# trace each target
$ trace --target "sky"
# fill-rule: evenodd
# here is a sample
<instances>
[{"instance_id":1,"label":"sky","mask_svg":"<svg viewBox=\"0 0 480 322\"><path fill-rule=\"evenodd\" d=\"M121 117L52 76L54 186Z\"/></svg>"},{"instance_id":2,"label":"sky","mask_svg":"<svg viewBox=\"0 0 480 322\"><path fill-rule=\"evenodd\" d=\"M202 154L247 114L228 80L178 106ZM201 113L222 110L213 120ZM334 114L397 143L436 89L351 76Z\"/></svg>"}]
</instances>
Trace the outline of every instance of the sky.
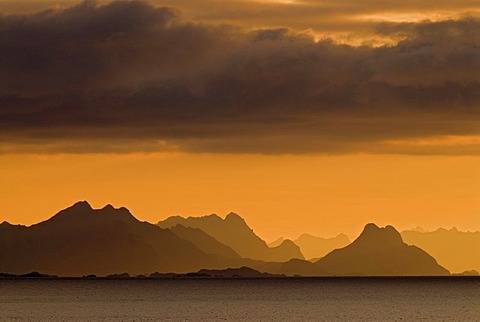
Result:
<instances>
[{"instance_id":1,"label":"sky","mask_svg":"<svg viewBox=\"0 0 480 322\"><path fill-rule=\"evenodd\" d=\"M342 232L355 236L368 221L404 229L420 226L427 229L455 226L463 230L480 230L480 6L478 1L354 1L350 0L260 1L187 0L94 2L28 0L0 1L0 220L27 225L43 220L76 201L86 199L99 208L108 203L129 208L139 219L155 222L171 215L194 215L238 213L266 240L281 236L293 238L304 231L327 237Z\"/></svg>"}]
</instances>

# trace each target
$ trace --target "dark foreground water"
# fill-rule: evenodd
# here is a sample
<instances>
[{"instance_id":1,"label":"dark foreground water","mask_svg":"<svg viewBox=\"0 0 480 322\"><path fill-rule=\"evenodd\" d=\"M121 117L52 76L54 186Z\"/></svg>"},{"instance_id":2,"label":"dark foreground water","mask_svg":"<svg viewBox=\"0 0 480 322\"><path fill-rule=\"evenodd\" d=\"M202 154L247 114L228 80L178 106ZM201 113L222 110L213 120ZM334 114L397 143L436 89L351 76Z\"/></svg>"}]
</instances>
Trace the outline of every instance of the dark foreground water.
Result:
<instances>
[{"instance_id":1,"label":"dark foreground water","mask_svg":"<svg viewBox=\"0 0 480 322\"><path fill-rule=\"evenodd\" d=\"M196 279L162 280L0 280L0 320L32 320L77 321L96 320L137 321L150 320L177 321L207 321L230 320L259 321L312 321L353 320L380 321L391 320L480 321L480 278L397 278L383 279L375 278L347 278L313 279Z\"/></svg>"}]
</instances>

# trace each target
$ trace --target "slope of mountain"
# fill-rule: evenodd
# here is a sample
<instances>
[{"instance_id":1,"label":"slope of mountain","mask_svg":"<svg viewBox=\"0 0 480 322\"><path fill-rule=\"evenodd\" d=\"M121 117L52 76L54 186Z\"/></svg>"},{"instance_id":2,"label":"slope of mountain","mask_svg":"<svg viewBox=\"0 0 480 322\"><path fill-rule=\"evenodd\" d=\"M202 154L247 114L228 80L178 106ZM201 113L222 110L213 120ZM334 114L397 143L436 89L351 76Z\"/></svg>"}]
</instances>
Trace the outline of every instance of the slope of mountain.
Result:
<instances>
[{"instance_id":1,"label":"slope of mountain","mask_svg":"<svg viewBox=\"0 0 480 322\"><path fill-rule=\"evenodd\" d=\"M440 228L435 231L429 232L416 230L404 231L401 234L404 241L408 244L415 245L423 249L436 258L438 262L453 272L459 273L464 271L473 270L480 271L480 232L462 232L454 228L448 230Z\"/></svg>"},{"instance_id":2,"label":"slope of mountain","mask_svg":"<svg viewBox=\"0 0 480 322\"><path fill-rule=\"evenodd\" d=\"M309 259L312 258L320 258L324 256L335 249L342 248L348 245L350 242L349 238L344 234L340 234L333 238L326 238L318 237L308 234L303 234L294 241L300 248L305 257Z\"/></svg>"},{"instance_id":3,"label":"slope of mountain","mask_svg":"<svg viewBox=\"0 0 480 322\"><path fill-rule=\"evenodd\" d=\"M393 226L387 226L384 228L380 228L374 224L367 224L359 237L349 245L341 249L337 249L328 254L317 262L316 265L326 272L335 275L378 276L426 276L449 275L448 271L437 263L435 259L423 250L415 246L410 246L404 243L400 234Z\"/></svg>"},{"instance_id":4,"label":"slope of mountain","mask_svg":"<svg viewBox=\"0 0 480 322\"><path fill-rule=\"evenodd\" d=\"M223 219L214 214L202 217L191 217L185 218L178 216L169 217L165 220L158 223L158 226L162 228L170 228L179 224L186 227L196 228L200 229L220 242L230 247L243 257L267 261L287 261L293 258L304 258L298 246L289 241L285 242L274 248L269 248L265 241L258 237L242 218L238 214L230 213Z\"/></svg>"},{"instance_id":5,"label":"slope of mountain","mask_svg":"<svg viewBox=\"0 0 480 322\"><path fill-rule=\"evenodd\" d=\"M221 243L214 238L202 231L201 229L188 227L179 224L169 229L182 239L190 241L202 251L207 254L213 254L222 256L228 258L240 258L240 255L231 248Z\"/></svg>"},{"instance_id":6,"label":"slope of mountain","mask_svg":"<svg viewBox=\"0 0 480 322\"><path fill-rule=\"evenodd\" d=\"M201 251L190 242L182 239L169 230L161 229L154 225L139 221L125 208L116 209L109 205L101 209L94 210L87 202L79 202L71 207L61 211L48 220L29 227L11 225L5 222L0 225L0 272L19 274L34 271L63 276L79 276L91 274L106 275L121 272L127 272L131 274L148 273L155 271L190 271L208 267L216 267L217 258Z\"/></svg>"},{"instance_id":7,"label":"slope of mountain","mask_svg":"<svg viewBox=\"0 0 480 322\"><path fill-rule=\"evenodd\" d=\"M288 239L285 239L281 244L275 247L269 248L268 254L265 258L272 261L282 261L280 262L288 261L292 259L305 259L299 247L295 243Z\"/></svg>"}]
</instances>

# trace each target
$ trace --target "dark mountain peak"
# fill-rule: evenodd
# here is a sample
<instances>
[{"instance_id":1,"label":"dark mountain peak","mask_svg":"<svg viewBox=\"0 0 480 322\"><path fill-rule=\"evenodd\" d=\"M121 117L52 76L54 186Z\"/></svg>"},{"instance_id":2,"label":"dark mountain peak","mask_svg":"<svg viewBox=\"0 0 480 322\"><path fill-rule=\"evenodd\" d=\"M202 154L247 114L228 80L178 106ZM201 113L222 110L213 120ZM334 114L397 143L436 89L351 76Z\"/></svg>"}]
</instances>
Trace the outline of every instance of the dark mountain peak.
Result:
<instances>
[{"instance_id":1,"label":"dark mountain peak","mask_svg":"<svg viewBox=\"0 0 480 322\"><path fill-rule=\"evenodd\" d=\"M115 208L110 204L108 204L104 206L101 210L116 210L116 208Z\"/></svg>"},{"instance_id":2,"label":"dark mountain peak","mask_svg":"<svg viewBox=\"0 0 480 322\"><path fill-rule=\"evenodd\" d=\"M13 226L13 225L6 221L3 221L0 225L1 226Z\"/></svg>"},{"instance_id":3,"label":"dark mountain peak","mask_svg":"<svg viewBox=\"0 0 480 322\"><path fill-rule=\"evenodd\" d=\"M288 239L284 239L279 246L286 247L293 247L298 248L298 247L292 240Z\"/></svg>"},{"instance_id":4,"label":"dark mountain peak","mask_svg":"<svg viewBox=\"0 0 480 322\"><path fill-rule=\"evenodd\" d=\"M383 228L378 227L375 223L370 223L365 226L363 231L354 243L362 242L371 243L374 245L378 243L383 243L403 245L403 241L400 234L393 226L389 225Z\"/></svg>"},{"instance_id":5,"label":"dark mountain peak","mask_svg":"<svg viewBox=\"0 0 480 322\"><path fill-rule=\"evenodd\" d=\"M94 210L93 209L87 201L80 201L73 204L73 205L62 210L48 220L46 221L49 222L59 220L61 219L64 220L67 218L76 217L82 216L86 214L92 214ZM39 224L35 224L37 225L41 224L40 222Z\"/></svg>"},{"instance_id":6,"label":"dark mountain peak","mask_svg":"<svg viewBox=\"0 0 480 322\"><path fill-rule=\"evenodd\" d=\"M97 212L105 214L110 214L122 216L126 218L130 218L136 219L127 208L123 207L117 208L114 207L110 204L108 204L101 209L95 209L95 212Z\"/></svg>"},{"instance_id":7,"label":"dark mountain peak","mask_svg":"<svg viewBox=\"0 0 480 322\"><path fill-rule=\"evenodd\" d=\"M384 229L383 227L383 229L391 234L394 234L400 236L400 234L393 226L389 225L387 225L387 227L386 225Z\"/></svg>"},{"instance_id":8,"label":"dark mountain peak","mask_svg":"<svg viewBox=\"0 0 480 322\"><path fill-rule=\"evenodd\" d=\"M380 227L378 226L374 223L369 223L367 224L366 224L362 233L363 235L363 233L367 233L374 232L380 230Z\"/></svg>"},{"instance_id":9,"label":"dark mountain peak","mask_svg":"<svg viewBox=\"0 0 480 322\"><path fill-rule=\"evenodd\" d=\"M44 223L56 224L60 223L70 225L87 224L85 223L96 224L111 222L119 220L126 222L138 221L130 212L127 208L122 207L118 209L109 204L100 209L93 209L87 201L81 201L59 212ZM33 226L43 224L40 223Z\"/></svg>"},{"instance_id":10,"label":"dark mountain peak","mask_svg":"<svg viewBox=\"0 0 480 322\"><path fill-rule=\"evenodd\" d=\"M246 222L242 217L235 213L231 212L230 213L226 215L225 220L227 222L238 224L243 224L241 225L247 226Z\"/></svg>"},{"instance_id":11,"label":"dark mountain peak","mask_svg":"<svg viewBox=\"0 0 480 322\"><path fill-rule=\"evenodd\" d=\"M75 203L75 204L70 207L69 207L64 210L68 210L85 211L89 211L93 210L93 209L90 204L87 201L83 200L85 201L80 201Z\"/></svg>"}]
</instances>

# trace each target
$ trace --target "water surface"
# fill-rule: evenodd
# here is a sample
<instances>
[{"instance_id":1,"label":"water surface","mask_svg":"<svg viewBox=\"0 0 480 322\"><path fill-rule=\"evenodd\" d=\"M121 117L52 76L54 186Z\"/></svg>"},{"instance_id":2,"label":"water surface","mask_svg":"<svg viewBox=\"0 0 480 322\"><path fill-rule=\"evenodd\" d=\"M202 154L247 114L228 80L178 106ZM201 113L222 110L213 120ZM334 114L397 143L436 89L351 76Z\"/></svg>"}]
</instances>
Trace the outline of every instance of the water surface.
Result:
<instances>
[{"instance_id":1,"label":"water surface","mask_svg":"<svg viewBox=\"0 0 480 322\"><path fill-rule=\"evenodd\" d=\"M217 321L221 320L260 321L313 321L354 320L376 321L395 320L437 320L480 321L480 279L476 278L294 278L288 279L162 279L154 280L146 279L110 280L104 279L90 280L80 279L0 280L0 320L62 320L75 321L96 320L141 321L161 320L166 321Z\"/></svg>"}]
</instances>

